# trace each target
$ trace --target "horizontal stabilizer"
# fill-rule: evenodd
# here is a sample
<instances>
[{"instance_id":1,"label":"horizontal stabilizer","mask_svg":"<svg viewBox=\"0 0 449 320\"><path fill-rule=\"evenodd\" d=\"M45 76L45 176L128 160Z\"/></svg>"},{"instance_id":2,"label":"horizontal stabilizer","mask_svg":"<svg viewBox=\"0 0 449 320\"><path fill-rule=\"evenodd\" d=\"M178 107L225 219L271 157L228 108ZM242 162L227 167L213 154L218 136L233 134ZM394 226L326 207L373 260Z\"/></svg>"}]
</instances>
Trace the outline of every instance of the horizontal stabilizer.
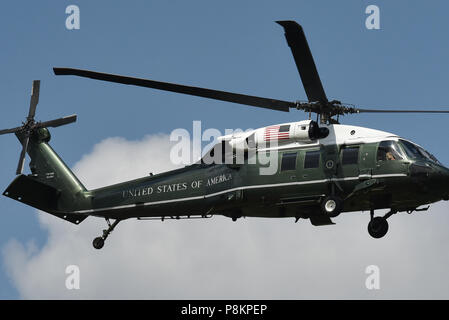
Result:
<instances>
[{"instance_id":1,"label":"horizontal stabilizer","mask_svg":"<svg viewBox=\"0 0 449 320\"><path fill-rule=\"evenodd\" d=\"M43 183L29 176L23 175L18 175L5 191L3 195L20 202L22 202L35 208L46 212L75 224L81 223L87 216L62 212L58 212L56 207L57 201L60 195L60 192L54 188Z\"/></svg>"}]
</instances>

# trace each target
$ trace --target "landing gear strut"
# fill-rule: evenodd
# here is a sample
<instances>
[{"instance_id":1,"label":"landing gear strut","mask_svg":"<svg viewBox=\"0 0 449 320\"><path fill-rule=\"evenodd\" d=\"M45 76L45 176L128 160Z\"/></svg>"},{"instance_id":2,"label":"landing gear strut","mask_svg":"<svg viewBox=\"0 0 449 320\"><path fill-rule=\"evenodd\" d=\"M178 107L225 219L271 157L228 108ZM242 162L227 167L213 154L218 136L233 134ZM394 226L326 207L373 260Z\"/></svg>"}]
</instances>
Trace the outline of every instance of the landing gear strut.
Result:
<instances>
[{"instance_id":1,"label":"landing gear strut","mask_svg":"<svg viewBox=\"0 0 449 320\"><path fill-rule=\"evenodd\" d=\"M111 224L108 218L106 218L107 223L109 227L108 229L103 230L103 235L100 237L95 238L93 241L93 247L96 249L102 249L105 241L109 235L121 220L117 219Z\"/></svg>"},{"instance_id":2,"label":"landing gear strut","mask_svg":"<svg viewBox=\"0 0 449 320\"><path fill-rule=\"evenodd\" d=\"M374 211L372 208L370 211L370 215L371 219L369 223L368 224L368 233L374 238L381 238L385 236L388 231L389 227L387 220L390 216L396 213L396 211L392 210L386 214L382 217L374 217Z\"/></svg>"}]
</instances>

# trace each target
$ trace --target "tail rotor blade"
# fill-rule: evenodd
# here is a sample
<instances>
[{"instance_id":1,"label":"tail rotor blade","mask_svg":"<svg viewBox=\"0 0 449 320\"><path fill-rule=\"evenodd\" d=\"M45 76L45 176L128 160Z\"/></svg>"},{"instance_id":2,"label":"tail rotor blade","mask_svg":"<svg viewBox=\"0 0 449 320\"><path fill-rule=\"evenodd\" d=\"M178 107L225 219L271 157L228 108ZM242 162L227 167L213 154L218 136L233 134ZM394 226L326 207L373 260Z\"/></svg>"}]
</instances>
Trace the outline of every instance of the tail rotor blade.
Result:
<instances>
[{"instance_id":1,"label":"tail rotor blade","mask_svg":"<svg viewBox=\"0 0 449 320\"><path fill-rule=\"evenodd\" d=\"M61 118L52 120L39 123L37 127L58 127L64 125L69 124L76 121L77 119L77 115L72 115Z\"/></svg>"},{"instance_id":2,"label":"tail rotor blade","mask_svg":"<svg viewBox=\"0 0 449 320\"><path fill-rule=\"evenodd\" d=\"M22 129L22 127L16 127L16 128L1 130L0 131L0 135L11 133L14 133Z\"/></svg>"},{"instance_id":3,"label":"tail rotor blade","mask_svg":"<svg viewBox=\"0 0 449 320\"><path fill-rule=\"evenodd\" d=\"M40 84L40 80L34 80L33 83L31 95L30 106L29 110L28 119L34 119L36 108L39 101Z\"/></svg>"},{"instance_id":4,"label":"tail rotor blade","mask_svg":"<svg viewBox=\"0 0 449 320\"><path fill-rule=\"evenodd\" d=\"M16 172L17 175L20 175L23 171L25 159L25 157L28 147L30 137L27 135L23 143L23 148L21 153L20 156L17 169Z\"/></svg>"},{"instance_id":5,"label":"tail rotor blade","mask_svg":"<svg viewBox=\"0 0 449 320\"><path fill-rule=\"evenodd\" d=\"M74 122L78 119L76 115L72 115L61 118L43 122L36 122L34 118L36 112L36 108L39 101L40 85L40 80L34 80L33 82L30 103L29 112L26 120L22 126L14 128L0 130L0 135L15 133L19 139L22 145L22 149L20 155L16 171L16 175L21 175L23 171L27 153L30 141L30 136L34 135L39 128L48 127L57 127Z\"/></svg>"}]
</instances>

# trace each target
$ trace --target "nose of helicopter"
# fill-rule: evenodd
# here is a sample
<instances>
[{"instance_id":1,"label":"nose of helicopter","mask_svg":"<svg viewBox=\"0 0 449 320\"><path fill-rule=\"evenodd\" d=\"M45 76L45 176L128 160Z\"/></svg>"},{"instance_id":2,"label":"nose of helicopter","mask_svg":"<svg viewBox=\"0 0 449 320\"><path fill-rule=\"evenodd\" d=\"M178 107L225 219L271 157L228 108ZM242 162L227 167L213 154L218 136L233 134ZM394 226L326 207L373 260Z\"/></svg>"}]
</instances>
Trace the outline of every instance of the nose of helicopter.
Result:
<instances>
[{"instance_id":1,"label":"nose of helicopter","mask_svg":"<svg viewBox=\"0 0 449 320\"><path fill-rule=\"evenodd\" d=\"M445 200L449 200L449 168L448 168L441 166L437 166L439 167L434 167L432 172L431 172L430 176L432 183L435 187L435 191L438 193L442 194L442 198Z\"/></svg>"},{"instance_id":2,"label":"nose of helicopter","mask_svg":"<svg viewBox=\"0 0 449 320\"><path fill-rule=\"evenodd\" d=\"M415 163L410 166L410 176L415 179L421 186L423 191L428 194L430 193L436 201L439 199L449 200L449 169L441 165L437 165L428 163Z\"/></svg>"}]
</instances>

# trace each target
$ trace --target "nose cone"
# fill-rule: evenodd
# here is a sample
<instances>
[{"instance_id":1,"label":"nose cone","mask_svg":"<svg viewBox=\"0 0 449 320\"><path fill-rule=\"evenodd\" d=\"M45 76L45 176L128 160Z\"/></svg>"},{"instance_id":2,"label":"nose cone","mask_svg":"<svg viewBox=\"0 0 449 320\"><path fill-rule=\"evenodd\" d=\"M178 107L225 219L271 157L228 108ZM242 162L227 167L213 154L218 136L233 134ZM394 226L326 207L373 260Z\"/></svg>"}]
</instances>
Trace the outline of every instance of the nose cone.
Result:
<instances>
[{"instance_id":1,"label":"nose cone","mask_svg":"<svg viewBox=\"0 0 449 320\"><path fill-rule=\"evenodd\" d=\"M428 200L437 201L442 200L449 200L449 169L443 166L428 162L420 162L416 163L413 163L409 168L410 177L414 183L419 185L420 192L419 196L423 196Z\"/></svg>"},{"instance_id":2,"label":"nose cone","mask_svg":"<svg viewBox=\"0 0 449 320\"><path fill-rule=\"evenodd\" d=\"M429 181L432 186L432 189L439 195L440 195L443 200L449 200L449 169L445 167L441 166L433 166L432 170L429 175Z\"/></svg>"}]
</instances>

